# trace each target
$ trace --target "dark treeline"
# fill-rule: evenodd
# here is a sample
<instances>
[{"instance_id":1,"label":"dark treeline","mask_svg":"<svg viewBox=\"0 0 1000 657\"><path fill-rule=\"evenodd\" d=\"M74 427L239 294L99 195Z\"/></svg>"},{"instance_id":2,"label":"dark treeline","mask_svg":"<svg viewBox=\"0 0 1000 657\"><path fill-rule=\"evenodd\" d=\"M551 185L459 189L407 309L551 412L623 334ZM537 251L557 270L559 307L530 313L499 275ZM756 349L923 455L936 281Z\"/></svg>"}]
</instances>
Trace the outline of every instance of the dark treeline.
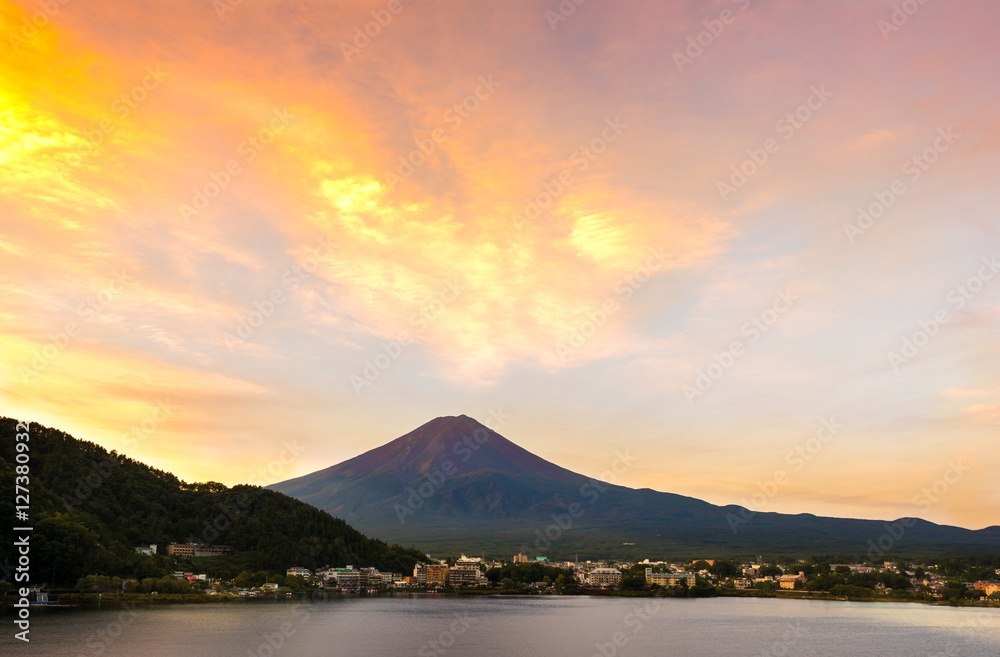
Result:
<instances>
[{"instance_id":1,"label":"dark treeline","mask_svg":"<svg viewBox=\"0 0 1000 657\"><path fill-rule=\"evenodd\" d=\"M418 560L427 560L421 552L365 537L342 520L287 496L254 486L243 485L230 488L215 482L188 484L172 475L91 443L33 423L30 428L28 475L30 479L30 570L32 582L69 587L86 575L142 579L163 577L174 570L174 560L164 554L169 541L231 545L237 554L198 560L201 565L219 559L219 565L243 570L281 572L292 565L313 569L327 565L373 566L385 571L409 573ZM15 420L0 417L0 513L5 518L15 518L14 497L16 479ZM13 581L16 557L11 546L15 540L10 521L0 529L0 580ZM135 553L135 546L157 544L159 553L151 557Z\"/></svg>"}]
</instances>

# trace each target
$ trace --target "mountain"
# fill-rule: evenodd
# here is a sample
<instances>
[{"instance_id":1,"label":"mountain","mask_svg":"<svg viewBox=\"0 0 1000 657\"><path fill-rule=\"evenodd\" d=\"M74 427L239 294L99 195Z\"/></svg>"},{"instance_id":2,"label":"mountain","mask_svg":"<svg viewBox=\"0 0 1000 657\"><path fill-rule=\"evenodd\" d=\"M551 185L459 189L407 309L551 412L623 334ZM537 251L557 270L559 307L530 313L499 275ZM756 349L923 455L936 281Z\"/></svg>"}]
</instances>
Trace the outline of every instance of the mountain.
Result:
<instances>
[{"instance_id":1,"label":"mountain","mask_svg":"<svg viewBox=\"0 0 1000 657\"><path fill-rule=\"evenodd\" d=\"M647 489L633 489L587 478L536 456L473 419L463 416L437 418L398 439L331 467L268 487L339 516L362 530L432 551L478 553L482 551L568 557L574 555L632 557L670 553L726 555L767 553L853 555L875 559L890 555L1000 553L1000 526L978 531L904 518L892 522L755 512L736 505L718 506L690 497ZM632 456L619 455L623 468Z\"/></svg>"},{"instance_id":2,"label":"mountain","mask_svg":"<svg viewBox=\"0 0 1000 657\"><path fill-rule=\"evenodd\" d=\"M364 536L341 519L279 493L254 486L227 487L215 482L190 484L164 472L59 431L32 423L28 432L29 520L16 524L34 527L30 535L31 581L73 586L80 577L91 574L136 578L161 577L174 569L170 559L162 555L168 542L195 542L233 546L235 553L201 560L200 569L231 579L244 570L284 574L289 566L373 566L392 572L411 572L416 561L427 559L424 554ZM15 420L0 417L0 489L5 492L0 501L0 514L9 519L15 518L14 495L18 474L15 470ZM6 548L0 554L0 580L11 579L13 552ZM14 545L13 523L9 520L0 528L0 539L5 547ZM135 554L135 546L158 544L160 554L153 558Z\"/></svg>"}]
</instances>

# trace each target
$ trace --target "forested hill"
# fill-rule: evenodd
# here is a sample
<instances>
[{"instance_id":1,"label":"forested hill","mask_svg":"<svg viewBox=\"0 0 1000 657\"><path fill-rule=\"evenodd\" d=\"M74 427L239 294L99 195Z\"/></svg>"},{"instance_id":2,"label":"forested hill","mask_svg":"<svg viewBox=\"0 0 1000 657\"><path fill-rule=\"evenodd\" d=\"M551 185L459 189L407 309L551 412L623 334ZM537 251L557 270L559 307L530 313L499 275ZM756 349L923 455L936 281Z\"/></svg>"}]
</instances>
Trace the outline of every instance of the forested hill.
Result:
<instances>
[{"instance_id":1,"label":"forested hill","mask_svg":"<svg viewBox=\"0 0 1000 657\"><path fill-rule=\"evenodd\" d=\"M32 526L30 545L32 582L71 586L82 576L93 574L140 578L161 576L171 564L164 556L153 558L135 553L135 546L157 544L161 555L169 542L192 542L229 545L240 552L238 562L250 568L283 573L288 566L374 566L384 571L409 572L417 560L427 558L420 552L366 537L339 518L280 493L245 484L231 488L215 482L188 484L172 475L57 430L31 423L29 440L30 514L26 523L15 520L15 448L16 420L0 417L0 514L4 520L0 532L0 579L12 580L14 563L12 526Z\"/></svg>"}]
</instances>

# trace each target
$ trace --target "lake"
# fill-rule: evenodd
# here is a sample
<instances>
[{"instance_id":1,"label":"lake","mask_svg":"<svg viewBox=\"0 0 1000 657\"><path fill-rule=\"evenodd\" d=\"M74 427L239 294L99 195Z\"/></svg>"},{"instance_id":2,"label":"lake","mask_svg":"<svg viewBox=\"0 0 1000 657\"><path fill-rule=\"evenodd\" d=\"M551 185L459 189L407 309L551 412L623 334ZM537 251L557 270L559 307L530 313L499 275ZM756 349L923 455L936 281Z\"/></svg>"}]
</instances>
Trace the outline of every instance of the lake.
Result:
<instances>
[{"instance_id":1,"label":"lake","mask_svg":"<svg viewBox=\"0 0 1000 657\"><path fill-rule=\"evenodd\" d=\"M6 631L1 643L3 656L68 657L211 657L415 656L592 657L670 655L699 657L735 655L789 657L921 657L942 656L997 657L1000 653L1000 610L927 606L918 604L780 600L753 598L674 599L542 596L470 596L454 597L414 595L405 597L340 598L313 602L257 602L167 606L129 610L32 610L31 644L13 640L12 616L4 616Z\"/></svg>"}]
</instances>

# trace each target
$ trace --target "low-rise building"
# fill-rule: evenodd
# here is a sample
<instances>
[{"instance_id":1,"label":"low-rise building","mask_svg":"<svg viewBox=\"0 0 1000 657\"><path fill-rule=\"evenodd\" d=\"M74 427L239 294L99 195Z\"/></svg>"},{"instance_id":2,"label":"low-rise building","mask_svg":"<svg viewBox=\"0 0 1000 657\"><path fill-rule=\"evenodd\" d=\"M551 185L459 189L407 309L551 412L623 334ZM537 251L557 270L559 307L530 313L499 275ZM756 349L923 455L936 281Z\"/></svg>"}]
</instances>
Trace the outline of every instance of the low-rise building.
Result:
<instances>
[{"instance_id":1,"label":"low-rise building","mask_svg":"<svg viewBox=\"0 0 1000 657\"><path fill-rule=\"evenodd\" d=\"M780 588L785 589L793 589L796 587L796 583L804 584L806 582L804 572L800 571L798 575L782 575L778 580Z\"/></svg>"},{"instance_id":2,"label":"low-rise building","mask_svg":"<svg viewBox=\"0 0 1000 657\"><path fill-rule=\"evenodd\" d=\"M647 584L654 584L665 587L679 586L682 582L686 582L689 587L695 586L696 577L694 573L659 573L653 572L651 568L647 568L645 572Z\"/></svg>"},{"instance_id":3,"label":"low-rise building","mask_svg":"<svg viewBox=\"0 0 1000 657\"><path fill-rule=\"evenodd\" d=\"M973 589L983 592L985 596L990 596L996 593L1000 592L1000 581L978 581L973 584Z\"/></svg>"},{"instance_id":4,"label":"low-rise building","mask_svg":"<svg viewBox=\"0 0 1000 657\"><path fill-rule=\"evenodd\" d=\"M447 584L451 586L467 586L477 584L481 574L478 569L468 568L459 568L455 567L448 570L446 578Z\"/></svg>"},{"instance_id":5,"label":"low-rise building","mask_svg":"<svg viewBox=\"0 0 1000 657\"><path fill-rule=\"evenodd\" d=\"M309 569L302 567L291 567L286 570L286 577L297 576L307 578L311 577L313 575Z\"/></svg>"},{"instance_id":6,"label":"low-rise building","mask_svg":"<svg viewBox=\"0 0 1000 657\"><path fill-rule=\"evenodd\" d=\"M483 559L479 557L468 557L463 554L456 561L455 568L466 568L478 570L480 569L480 565L483 563Z\"/></svg>"},{"instance_id":7,"label":"low-rise building","mask_svg":"<svg viewBox=\"0 0 1000 657\"><path fill-rule=\"evenodd\" d=\"M592 586L607 587L618 586L621 580L622 572L615 568L593 568L588 574L588 583Z\"/></svg>"},{"instance_id":8,"label":"low-rise building","mask_svg":"<svg viewBox=\"0 0 1000 657\"><path fill-rule=\"evenodd\" d=\"M167 547L167 554L170 555L195 557L212 556L216 556L229 553L233 550L231 546L221 545L211 545L192 543L169 543Z\"/></svg>"},{"instance_id":9,"label":"low-rise building","mask_svg":"<svg viewBox=\"0 0 1000 657\"><path fill-rule=\"evenodd\" d=\"M330 573L340 587L356 587L360 585L361 581L361 575L360 571L354 570L352 565L348 565L344 568L336 568L330 569Z\"/></svg>"}]
</instances>

